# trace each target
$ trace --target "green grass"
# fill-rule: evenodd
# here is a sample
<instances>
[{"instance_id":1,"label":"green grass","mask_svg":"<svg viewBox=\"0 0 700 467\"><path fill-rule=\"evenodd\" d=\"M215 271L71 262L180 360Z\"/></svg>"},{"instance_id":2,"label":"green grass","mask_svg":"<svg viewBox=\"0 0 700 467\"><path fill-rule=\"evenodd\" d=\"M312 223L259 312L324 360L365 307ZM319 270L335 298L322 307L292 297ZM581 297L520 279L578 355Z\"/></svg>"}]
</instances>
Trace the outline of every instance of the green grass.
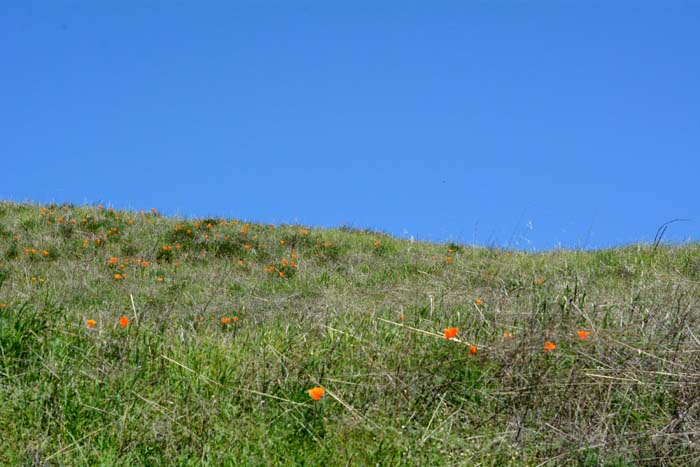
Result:
<instances>
[{"instance_id":1,"label":"green grass","mask_svg":"<svg viewBox=\"0 0 700 467\"><path fill-rule=\"evenodd\" d=\"M272 226L218 219L188 220L163 218L156 213L114 212L95 207L53 206L1 203L0 212L0 342L0 465L382 465L582 466L691 465L700 463L700 246L635 246L597 251L556 251L537 254L466 246L403 241L376 232L344 228L323 230L291 225ZM314 403L306 391L319 384L328 392ZM456 341L443 338L443 328L459 327ZM544 353L545 340L556 343L556 350ZM591 331L589 339L579 340L576 330ZM125 329L118 324L123 315L131 321ZM238 318L223 325L221 317Z\"/></svg>"}]
</instances>

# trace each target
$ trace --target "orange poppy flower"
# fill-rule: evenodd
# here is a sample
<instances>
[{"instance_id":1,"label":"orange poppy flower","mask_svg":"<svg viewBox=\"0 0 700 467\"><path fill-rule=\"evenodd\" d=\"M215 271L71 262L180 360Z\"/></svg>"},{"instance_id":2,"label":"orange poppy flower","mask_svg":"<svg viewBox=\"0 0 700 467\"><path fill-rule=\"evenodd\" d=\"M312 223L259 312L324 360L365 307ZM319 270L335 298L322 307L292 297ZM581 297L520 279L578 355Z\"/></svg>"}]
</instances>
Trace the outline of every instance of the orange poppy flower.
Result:
<instances>
[{"instance_id":1,"label":"orange poppy flower","mask_svg":"<svg viewBox=\"0 0 700 467\"><path fill-rule=\"evenodd\" d=\"M584 340L588 338L591 332L583 330L579 330L576 332L579 338L579 339Z\"/></svg>"},{"instance_id":2,"label":"orange poppy flower","mask_svg":"<svg viewBox=\"0 0 700 467\"><path fill-rule=\"evenodd\" d=\"M475 355L477 352L477 347L474 345L470 345L470 346L469 350L470 354Z\"/></svg>"},{"instance_id":3,"label":"orange poppy flower","mask_svg":"<svg viewBox=\"0 0 700 467\"><path fill-rule=\"evenodd\" d=\"M229 324L231 322L231 318L227 317L222 317L220 320L222 324Z\"/></svg>"},{"instance_id":4,"label":"orange poppy flower","mask_svg":"<svg viewBox=\"0 0 700 467\"><path fill-rule=\"evenodd\" d=\"M543 284L544 280L542 278L538 278L536 281L537 284L539 285Z\"/></svg>"},{"instance_id":5,"label":"orange poppy flower","mask_svg":"<svg viewBox=\"0 0 700 467\"><path fill-rule=\"evenodd\" d=\"M129 319L125 316L122 316L119 321L119 323L122 328L126 328L127 327L129 323Z\"/></svg>"},{"instance_id":6,"label":"orange poppy flower","mask_svg":"<svg viewBox=\"0 0 700 467\"><path fill-rule=\"evenodd\" d=\"M123 275L118 273L116 274L114 274L114 279L117 280L121 280L123 277Z\"/></svg>"},{"instance_id":7,"label":"orange poppy flower","mask_svg":"<svg viewBox=\"0 0 700 467\"><path fill-rule=\"evenodd\" d=\"M308 390L307 391L310 396L314 401L318 401L325 393L325 389L321 387L317 386L313 388Z\"/></svg>"},{"instance_id":8,"label":"orange poppy flower","mask_svg":"<svg viewBox=\"0 0 700 467\"><path fill-rule=\"evenodd\" d=\"M147 267L151 264L150 263L146 261L143 261L140 263L142 267Z\"/></svg>"},{"instance_id":9,"label":"orange poppy flower","mask_svg":"<svg viewBox=\"0 0 700 467\"><path fill-rule=\"evenodd\" d=\"M450 339L455 338L458 332L458 328L454 327L450 327L452 328L448 328L444 329L444 334L445 338Z\"/></svg>"},{"instance_id":10,"label":"orange poppy flower","mask_svg":"<svg viewBox=\"0 0 700 467\"><path fill-rule=\"evenodd\" d=\"M94 326L96 323L96 321L92 319L89 319L85 321L87 322L86 323L89 328L95 327Z\"/></svg>"},{"instance_id":11,"label":"orange poppy flower","mask_svg":"<svg viewBox=\"0 0 700 467\"><path fill-rule=\"evenodd\" d=\"M235 316L232 318L233 322L237 322L239 318L236 316Z\"/></svg>"},{"instance_id":12,"label":"orange poppy flower","mask_svg":"<svg viewBox=\"0 0 700 467\"><path fill-rule=\"evenodd\" d=\"M400 317L401 320L405 320L405 314L401 314Z\"/></svg>"},{"instance_id":13,"label":"orange poppy flower","mask_svg":"<svg viewBox=\"0 0 700 467\"><path fill-rule=\"evenodd\" d=\"M546 341L544 344L544 350L545 352L549 352L556 349L556 344L550 341Z\"/></svg>"},{"instance_id":14,"label":"orange poppy flower","mask_svg":"<svg viewBox=\"0 0 700 467\"><path fill-rule=\"evenodd\" d=\"M112 257L108 260L108 264L113 265L118 263L118 259L116 257Z\"/></svg>"},{"instance_id":15,"label":"orange poppy flower","mask_svg":"<svg viewBox=\"0 0 700 467\"><path fill-rule=\"evenodd\" d=\"M1 303L0 305L0 309L5 309L7 305L5 303Z\"/></svg>"},{"instance_id":16,"label":"orange poppy flower","mask_svg":"<svg viewBox=\"0 0 700 467\"><path fill-rule=\"evenodd\" d=\"M482 305L483 302L481 301L483 300L477 299L475 301L476 306L477 305Z\"/></svg>"},{"instance_id":17,"label":"orange poppy flower","mask_svg":"<svg viewBox=\"0 0 700 467\"><path fill-rule=\"evenodd\" d=\"M504 332L503 335L503 337L508 338L513 338L513 334L509 332Z\"/></svg>"},{"instance_id":18,"label":"orange poppy flower","mask_svg":"<svg viewBox=\"0 0 700 467\"><path fill-rule=\"evenodd\" d=\"M45 256L49 256L49 251L45 250L43 250L42 253Z\"/></svg>"}]
</instances>

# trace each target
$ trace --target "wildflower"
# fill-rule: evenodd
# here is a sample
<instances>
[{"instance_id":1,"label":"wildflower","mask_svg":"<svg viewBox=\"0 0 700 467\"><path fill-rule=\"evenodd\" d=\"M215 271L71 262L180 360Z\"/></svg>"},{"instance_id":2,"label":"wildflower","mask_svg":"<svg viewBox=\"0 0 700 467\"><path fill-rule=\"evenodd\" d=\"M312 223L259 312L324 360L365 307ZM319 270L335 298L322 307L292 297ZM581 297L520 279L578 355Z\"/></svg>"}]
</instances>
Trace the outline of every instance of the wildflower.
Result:
<instances>
[{"instance_id":1,"label":"wildflower","mask_svg":"<svg viewBox=\"0 0 700 467\"><path fill-rule=\"evenodd\" d=\"M376 242L375 240L373 244L375 248L380 246L380 242L377 240Z\"/></svg>"},{"instance_id":2,"label":"wildflower","mask_svg":"<svg viewBox=\"0 0 700 467\"><path fill-rule=\"evenodd\" d=\"M239 318L236 316L235 315L232 319L233 322L237 322Z\"/></svg>"},{"instance_id":3,"label":"wildflower","mask_svg":"<svg viewBox=\"0 0 700 467\"><path fill-rule=\"evenodd\" d=\"M251 249L251 245L247 244L245 246L244 244L244 248L247 250L250 250Z\"/></svg>"},{"instance_id":4,"label":"wildflower","mask_svg":"<svg viewBox=\"0 0 700 467\"><path fill-rule=\"evenodd\" d=\"M477 347L474 345L470 345L469 351L471 355L475 355L477 352Z\"/></svg>"},{"instance_id":5,"label":"wildflower","mask_svg":"<svg viewBox=\"0 0 700 467\"><path fill-rule=\"evenodd\" d=\"M504 332L503 335L503 337L508 338L512 338L514 337L512 333L508 332Z\"/></svg>"},{"instance_id":6,"label":"wildflower","mask_svg":"<svg viewBox=\"0 0 700 467\"><path fill-rule=\"evenodd\" d=\"M476 298L475 303L478 307L478 305L482 305L483 302L481 301L483 300L477 299Z\"/></svg>"},{"instance_id":7,"label":"wildflower","mask_svg":"<svg viewBox=\"0 0 700 467\"><path fill-rule=\"evenodd\" d=\"M453 339L457 335L458 331L458 328L454 327L450 327L452 328L448 328L444 329L444 334L445 338L449 339Z\"/></svg>"},{"instance_id":8,"label":"wildflower","mask_svg":"<svg viewBox=\"0 0 700 467\"><path fill-rule=\"evenodd\" d=\"M129 323L129 319L125 316L122 316L119 321L119 323L122 328L126 328L127 327Z\"/></svg>"},{"instance_id":9,"label":"wildflower","mask_svg":"<svg viewBox=\"0 0 700 467\"><path fill-rule=\"evenodd\" d=\"M159 282L163 282L164 279L162 277L158 277L157 280Z\"/></svg>"},{"instance_id":10,"label":"wildflower","mask_svg":"<svg viewBox=\"0 0 700 467\"><path fill-rule=\"evenodd\" d=\"M118 259L116 257L112 257L108 260L108 264L113 265L114 265L118 263Z\"/></svg>"},{"instance_id":11,"label":"wildflower","mask_svg":"<svg viewBox=\"0 0 700 467\"><path fill-rule=\"evenodd\" d=\"M544 281L542 278L538 278L536 281L537 285L542 285Z\"/></svg>"},{"instance_id":12,"label":"wildflower","mask_svg":"<svg viewBox=\"0 0 700 467\"><path fill-rule=\"evenodd\" d=\"M140 263L142 267L147 267L151 264L149 262L145 261L141 261L141 263Z\"/></svg>"},{"instance_id":13,"label":"wildflower","mask_svg":"<svg viewBox=\"0 0 700 467\"><path fill-rule=\"evenodd\" d=\"M324 395L325 391L325 389L321 387L317 386L313 388L308 390L307 391L310 396L314 401L318 401Z\"/></svg>"},{"instance_id":14,"label":"wildflower","mask_svg":"<svg viewBox=\"0 0 700 467\"><path fill-rule=\"evenodd\" d=\"M115 280L119 280L123 279L124 276L122 274L116 273L118 274L114 274L114 276L113 276Z\"/></svg>"},{"instance_id":15,"label":"wildflower","mask_svg":"<svg viewBox=\"0 0 700 467\"><path fill-rule=\"evenodd\" d=\"M96 321L92 319L89 319L85 321L87 322L86 323L89 328L95 327L94 326L96 323Z\"/></svg>"},{"instance_id":16,"label":"wildflower","mask_svg":"<svg viewBox=\"0 0 700 467\"><path fill-rule=\"evenodd\" d=\"M405 320L405 314L401 314L400 317L401 320Z\"/></svg>"},{"instance_id":17,"label":"wildflower","mask_svg":"<svg viewBox=\"0 0 700 467\"><path fill-rule=\"evenodd\" d=\"M584 340L588 338L591 332L583 330L579 330L576 332L580 340Z\"/></svg>"},{"instance_id":18,"label":"wildflower","mask_svg":"<svg viewBox=\"0 0 700 467\"><path fill-rule=\"evenodd\" d=\"M45 250L44 251L43 249L42 254L47 257L48 255L49 257L49 251Z\"/></svg>"},{"instance_id":19,"label":"wildflower","mask_svg":"<svg viewBox=\"0 0 700 467\"><path fill-rule=\"evenodd\" d=\"M227 317L223 317L220 319L221 323L225 325L230 323L231 322L231 318Z\"/></svg>"},{"instance_id":20,"label":"wildflower","mask_svg":"<svg viewBox=\"0 0 700 467\"><path fill-rule=\"evenodd\" d=\"M0 309L5 309L7 305L4 303L0 303Z\"/></svg>"},{"instance_id":21,"label":"wildflower","mask_svg":"<svg viewBox=\"0 0 700 467\"><path fill-rule=\"evenodd\" d=\"M556 344L550 341L546 341L544 344L544 352L549 352L556 349Z\"/></svg>"},{"instance_id":22,"label":"wildflower","mask_svg":"<svg viewBox=\"0 0 700 467\"><path fill-rule=\"evenodd\" d=\"M283 271L279 271L279 277L284 277L284 273Z\"/></svg>"}]
</instances>

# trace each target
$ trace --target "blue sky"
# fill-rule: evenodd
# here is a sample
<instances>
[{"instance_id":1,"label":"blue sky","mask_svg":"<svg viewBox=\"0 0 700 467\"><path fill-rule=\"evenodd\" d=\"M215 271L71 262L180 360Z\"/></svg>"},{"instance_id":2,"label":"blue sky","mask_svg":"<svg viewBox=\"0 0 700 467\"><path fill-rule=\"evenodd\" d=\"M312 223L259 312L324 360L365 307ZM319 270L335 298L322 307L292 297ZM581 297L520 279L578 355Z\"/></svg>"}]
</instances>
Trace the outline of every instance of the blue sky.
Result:
<instances>
[{"instance_id":1,"label":"blue sky","mask_svg":"<svg viewBox=\"0 0 700 467\"><path fill-rule=\"evenodd\" d=\"M671 226L665 237L674 241L700 238L700 3L688 1L416 1L105 2L101 1L5 2L0 19L0 199L109 204L117 208L158 209L167 214L228 216L264 222L297 222L318 226L353 225L421 239L544 249L559 246L597 248L652 239L659 224L674 218L691 219Z\"/></svg>"}]
</instances>

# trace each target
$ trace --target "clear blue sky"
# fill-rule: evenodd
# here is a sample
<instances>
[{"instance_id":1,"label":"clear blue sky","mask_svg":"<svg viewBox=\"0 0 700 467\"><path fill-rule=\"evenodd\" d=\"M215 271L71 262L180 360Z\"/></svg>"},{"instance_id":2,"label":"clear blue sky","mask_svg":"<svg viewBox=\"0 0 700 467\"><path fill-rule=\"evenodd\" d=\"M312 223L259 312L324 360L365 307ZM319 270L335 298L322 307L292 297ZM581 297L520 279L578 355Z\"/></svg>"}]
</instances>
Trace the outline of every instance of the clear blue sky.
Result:
<instances>
[{"instance_id":1,"label":"clear blue sky","mask_svg":"<svg viewBox=\"0 0 700 467\"><path fill-rule=\"evenodd\" d=\"M422 239L541 249L561 246L600 247L652 239L659 223L678 217L692 220L669 227L668 240L700 239L700 1L355 1L349 2L309 1L27 1L3 2L0 16L0 199L106 204L119 208L158 208L164 213L192 216L217 215L266 222L297 222L319 226L354 225Z\"/></svg>"}]
</instances>

